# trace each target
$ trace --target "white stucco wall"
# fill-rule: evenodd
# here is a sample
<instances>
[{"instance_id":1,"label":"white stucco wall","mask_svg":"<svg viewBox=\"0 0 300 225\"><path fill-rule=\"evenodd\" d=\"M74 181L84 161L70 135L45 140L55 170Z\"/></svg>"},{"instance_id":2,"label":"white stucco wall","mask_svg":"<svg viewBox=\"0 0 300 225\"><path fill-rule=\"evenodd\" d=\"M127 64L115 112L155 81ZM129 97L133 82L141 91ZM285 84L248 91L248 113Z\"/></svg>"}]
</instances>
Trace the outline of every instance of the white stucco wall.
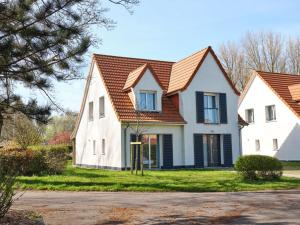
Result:
<instances>
[{"instance_id":1,"label":"white stucco wall","mask_svg":"<svg viewBox=\"0 0 300 225\"><path fill-rule=\"evenodd\" d=\"M143 134L155 134L159 135L160 166L163 166L163 156L162 139L162 135L165 134L172 134L173 138L173 165L176 166L182 166L184 165L183 134L183 125L176 125L156 124L150 125L143 124L142 126ZM134 134L134 124L132 124L127 130L127 139L126 150L127 166L131 165L130 164L130 134ZM126 124L123 124L122 129L122 150L123 154L122 157L122 167L125 167L125 163L124 144L124 129L126 126Z\"/></svg>"},{"instance_id":2,"label":"white stucco wall","mask_svg":"<svg viewBox=\"0 0 300 225\"><path fill-rule=\"evenodd\" d=\"M118 120L115 112L110 101L97 67L92 64L91 73L92 78L91 79L82 117L76 136L76 165L87 165L103 167L121 167L121 124ZM105 99L105 118L99 118L99 98L103 96ZM94 116L93 122L88 120L88 104L93 100ZM102 153L102 140L104 137L106 147L104 156ZM93 154L93 140L96 140L96 155Z\"/></svg>"},{"instance_id":3,"label":"white stucco wall","mask_svg":"<svg viewBox=\"0 0 300 225\"><path fill-rule=\"evenodd\" d=\"M239 113L245 120L245 110L253 108L254 110L254 123L247 126L242 129L242 151L244 155L255 154L274 156L282 160L300 160L300 120L287 106L264 82L259 76L256 76L253 81L246 95L239 105ZM265 106L276 105L276 121L270 122L266 122L265 111ZM278 139L278 151L273 150L273 139ZM260 151L256 151L255 144L255 140L260 140Z\"/></svg>"},{"instance_id":4,"label":"white stucco wall","mask_svg":"<svg viewBox=\"0 0 300 225\"><path fill-rule=\"evenodd\" d=\"M142 77L139 81L134 88L132 88L134 98L132 98L136 100L135 104L134 102L135 108L137 108L137 104L139 101L139 95L140 91L156 91L157 95L157 100L156 98L157 104L157 111L161 111L162 109L162 97L163 91L153 76L150 70L148 68Z\"/></svg>"},{"instance_id":5,"label":"white stucco wall","mask_svg":"<svg viewBox=\"0 0 300 225\"><path fill-rule=\"evenodd\" d=\"M181 115L182 115L187 123L184 127L184 137L185 159L185 165L194 165L194 156L193 135L194 133L207 134L232 134L233 162L236 160L239 155L239 140L238 117L237 108L238 110L238 97L233 90L224 76L211 54L209 53L190 84L187 89L179 94L180 108ZM223 124L212 125L206 124L200 124L196 122L196 91L219 93L226 93L227 97L227 112L228 124Z\"/></svg>"}]
</instances>

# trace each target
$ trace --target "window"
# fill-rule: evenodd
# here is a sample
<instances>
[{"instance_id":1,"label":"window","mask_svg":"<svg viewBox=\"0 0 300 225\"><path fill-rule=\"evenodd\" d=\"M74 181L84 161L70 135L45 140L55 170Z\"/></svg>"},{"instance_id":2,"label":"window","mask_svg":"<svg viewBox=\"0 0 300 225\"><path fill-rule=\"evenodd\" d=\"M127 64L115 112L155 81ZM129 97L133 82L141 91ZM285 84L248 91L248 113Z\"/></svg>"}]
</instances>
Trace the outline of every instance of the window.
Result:
<instances>
[{"instance_id":1,"label":"window","mask_svg":"<svg viewBox=\"0 0 300 225\"><path fill-rule=\"evenodd\" d=\"M259 140L255 140L255 145L256 151L260 151L260 141Z\"/></svg>"},{"instance_id":2,"label":"window","mask_svg":"<svg viewBox=\"0 0 300 225\"><path fill-rule=\"evenodd\" d=\"M273 150L276 151L278 150L278 140L277 139L273 139Z\"/></svg>"},{"instance_id":3,"label":"window","mask_svg":"<svg viewBox=\"0 0 300 225\"><path fill-rule=\"evenodd\" d=\"M93 102L89 102L89 121L93 121Z\"/></svg>"},{"instance_id":4,"label":"window","mask_svg":"<svg viewBox=\"0 0 300 225\"><path fill-rule=\"evenodd\" d=\"M102 155L105 155L105 139L102 139Z\"/></svg>"},{"instance_id":5,"label":"window","mask_svg":"<svg viewBox=\"0 0 300 225\"><path fill-rule=\"evenodd\" d=\"M97 141L93 140L93 155L96 155L96 142Z\"/></svg>"},{"instance_id":6,"label":"window","mask_svg":"<svg viewBox=\"0 0 300 225\"><path fill-rule=\"evenodd\" d=\"M204 97L204 109L205 123L218 123L219 121L217 102L217 96L215 95L209 94L205 94Z\"/></svg>"},{"instance_id":7,"label":"window","mask_svg":"<svg viewBox=\"0 0 300 225\"><path fill-rule=\"evenodd\" d=\"M275 105L269 105L271 106L267 106L265 107L266 115L266 121L275 121L276 119L276 110Z\"/></svg>"},{"instance_id":8,"label":"window","mask_svg":"<svg viewBox=\"0 0 300 225\"><path fill-rule=\"evenodd\" d=\"M254 123L254 109L247 109L245 112L246 117L245 115L246 121L246 122L250 124L250 123Z\"/></svg>"},{"instance_id":9,"label":"window","mask_svg":"<svg viewBox=\"0 0 300 225\"><path fill-rule=\"evenodd\" d=\"M156 109L156 92L150 91L142 91L141 93L140 91L140 96L139 109L143 111L155 111Z\"/></svg>"},{"instance_id":10,"label":"window","mask_svg":"<svg viewBox=\"0 0 300 225\"><path fill-rule=\"evenodd\" d=\"M104 100L104 96L103 96L99 98L99 117L101 118L105 116L105 107Z\"/></svg>"}]
</instances>

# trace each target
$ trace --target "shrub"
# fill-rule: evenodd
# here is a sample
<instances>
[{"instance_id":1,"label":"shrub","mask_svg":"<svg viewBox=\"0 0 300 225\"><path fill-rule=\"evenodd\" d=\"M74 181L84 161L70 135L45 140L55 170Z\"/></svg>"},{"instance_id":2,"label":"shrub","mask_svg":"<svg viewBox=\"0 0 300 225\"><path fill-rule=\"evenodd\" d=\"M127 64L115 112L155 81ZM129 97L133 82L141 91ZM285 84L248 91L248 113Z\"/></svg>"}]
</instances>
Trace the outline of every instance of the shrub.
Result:
<instances>
[{"instance_id":1,"label":"shrub","mask_svg":"<svg viewBox=\"0 0 300 225\"><path fill-rule=\"evenodd\" d=\"M283 167L281 163L278 159L269 156L259 155L248 155L246 156L241 156L237 161L235 165L235 168L241 176L245 179L253 180L256 179L260 178L269 180L276 179L282 176L282 171Z\"/></svg>"},{"instance_id":2,"label":"shrub","mask_svg":"<svg viewBox=\"0 0 300 225\"><path fill-rule=\"evenodd\" d=\"M14 190L15 176L11 174L7 174L5 175L4 176L3 171L1 171L0 176L0 218L3 218L7 212L10 208L14 200L13 198L15 194Z\"/></svg>"},{"instance_id":3,"label":"shrub","mask_svg":"<svg viewBox=\"0 0 300 225\"><path fill-rule=\"evenodd\" d=\"M21 149L13 149L0 151L0 170L7 172L12 169L16 171L17 175L23 175L27 176L48 174L49 175L62 173L67 165L68 155L71 150L68 146L35 146L25 150Z\"/></svg>"}]
</instances>

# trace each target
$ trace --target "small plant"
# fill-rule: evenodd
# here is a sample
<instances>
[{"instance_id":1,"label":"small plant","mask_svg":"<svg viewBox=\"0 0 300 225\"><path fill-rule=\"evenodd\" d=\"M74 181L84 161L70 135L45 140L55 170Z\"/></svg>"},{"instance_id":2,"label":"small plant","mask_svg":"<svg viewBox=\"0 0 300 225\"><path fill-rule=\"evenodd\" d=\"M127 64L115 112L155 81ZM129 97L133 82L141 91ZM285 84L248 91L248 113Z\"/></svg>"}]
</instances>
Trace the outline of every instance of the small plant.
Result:
<instances>
[{"instance_id":1,"label":"small plant","mask_svg":"<svg viewBox=\"0 0 300 225\"><path fill-rule=\"evenodd\" d=\"M1 171L0 174L0 218L3 218L7 212L10 208L14 200L13 198L15 194L13 186L14 186L15 180L15 176L11 174L7 175L3 174L3 171Z\"/></svg>"},{"instance_id":2,"label":"small plant","mask_svg":"<svg viewBox=\"0 0 300 225\"><path fill-rule=\"evenodd\" d=\"M270 180L276 179L282 176L282 172L283 168L282 163L277 159L269 156L259 155L249 155L245 156L241 156L237 161L235 165L235 168L241 176L245 179L250 180L254 180L259 178L263 179Z\"/></svg>"}]
</instances>

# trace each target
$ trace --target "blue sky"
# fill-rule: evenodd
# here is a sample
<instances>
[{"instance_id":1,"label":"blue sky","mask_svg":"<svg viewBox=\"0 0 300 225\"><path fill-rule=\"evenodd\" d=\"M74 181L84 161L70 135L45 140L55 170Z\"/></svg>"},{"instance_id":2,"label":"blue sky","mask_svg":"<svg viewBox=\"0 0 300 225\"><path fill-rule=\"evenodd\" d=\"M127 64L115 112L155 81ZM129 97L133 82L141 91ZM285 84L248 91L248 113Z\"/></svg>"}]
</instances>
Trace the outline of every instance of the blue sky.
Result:
<instances>
[{"instance_id":1,"label":"blue sky","mask_svg":"<svg viewBox=\"0 0 300 225\"><path fill-rule=\"evenodd\" d=\"M274 31L281 32L287 36L295 36L300 34L300 18L299 13L300 5L300 1L295 0L223 0L142 0L140 5L134 8L134 14L130 15L124 8L116 6L112 6L110 11L106 15L117 21L117 25L113 30L109 31L100 28L92 30L103 43L96 48L93 48L87 56L87 66L82 69L85 76L88 72L88 66L93 52L97 53L175 61L210 45L217 51L221 43L229 41L237 41L248 31ZM85 80L71 82L67 84L56 84L54 94L56 101L65 108L71 109L75 111L79 111L83 93Z\"/></svg>"}]
</instances>

